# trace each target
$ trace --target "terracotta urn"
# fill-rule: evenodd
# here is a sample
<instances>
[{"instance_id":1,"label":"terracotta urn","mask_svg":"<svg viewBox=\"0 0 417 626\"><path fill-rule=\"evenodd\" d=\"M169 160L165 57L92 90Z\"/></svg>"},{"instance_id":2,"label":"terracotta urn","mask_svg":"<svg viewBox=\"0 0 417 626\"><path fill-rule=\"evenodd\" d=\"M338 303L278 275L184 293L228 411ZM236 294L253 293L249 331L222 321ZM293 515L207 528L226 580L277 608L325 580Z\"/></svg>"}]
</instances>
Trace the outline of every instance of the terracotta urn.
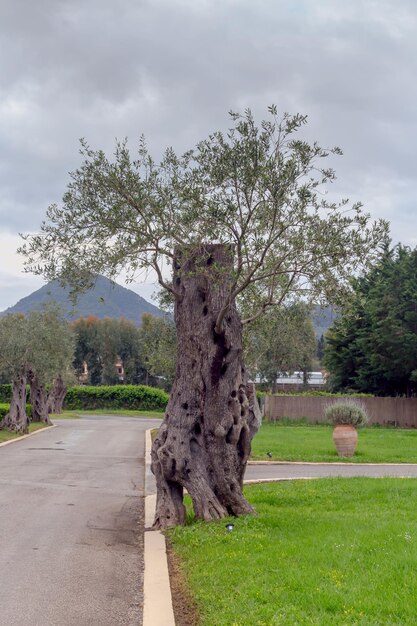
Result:
<instances>
[{"instance_id":1,"label":"terracotta urn","mask_svg":"<svg viewBox=\"0 0 417 626\"><path fill-rule=\"evenodd\" d=\"M338 425L334 427L333 434L333 440L337 451L339 456L349 457L353 455L357 446L358 436L355 426L349 425Z\"/></svg>"}]
</instances>

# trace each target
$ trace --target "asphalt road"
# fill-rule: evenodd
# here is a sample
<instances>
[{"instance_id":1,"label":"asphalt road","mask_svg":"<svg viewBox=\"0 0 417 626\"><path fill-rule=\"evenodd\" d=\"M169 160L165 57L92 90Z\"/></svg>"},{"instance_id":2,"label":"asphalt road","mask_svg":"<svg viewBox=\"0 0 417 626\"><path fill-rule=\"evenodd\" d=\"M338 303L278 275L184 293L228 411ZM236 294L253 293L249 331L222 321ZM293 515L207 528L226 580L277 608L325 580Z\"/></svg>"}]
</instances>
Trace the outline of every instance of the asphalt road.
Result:
<instances>
[{"instance_id":1,"label":"asphalt road","mask_svg":"<svg viewBox=\"0 0 417 626\"><path fill-rule=\"evenodd\" d=\"M155 421L131 418L92 418L60 421L55 428L0 448L0 625L11 626L95 626L140 625L142 620L143 529L144 431L153 425Z\"/></svg>"}]
</instances>

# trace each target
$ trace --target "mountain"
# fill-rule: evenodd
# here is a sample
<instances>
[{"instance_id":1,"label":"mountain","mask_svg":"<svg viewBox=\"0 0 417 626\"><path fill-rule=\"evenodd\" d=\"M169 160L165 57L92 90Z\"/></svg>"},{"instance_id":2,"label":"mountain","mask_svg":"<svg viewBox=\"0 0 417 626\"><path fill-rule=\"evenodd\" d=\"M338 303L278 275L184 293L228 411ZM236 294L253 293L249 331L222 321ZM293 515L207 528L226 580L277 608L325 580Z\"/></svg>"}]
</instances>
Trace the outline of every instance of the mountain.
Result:
<instances>
[{"instance_id":1,"label":"mountain","mask_svg":"<svg viewBox=\"0 0 417 626\"><path fill-rule=\"evenodd\" d=\"M149 313L155 316L164 316L162 311L131 290L117 284L102 276L98 276L93 288L80 296L74 307L69 298L69 288L61 286L58 281L52 281L42 287L28 296L21 299L13 306L4 311L1 315L12 313L26 313L36 310L41 310L43 305L52 300L59 304L67 320L72 320L92 315L101 318L107 317L114 318L123 318L133 321L136 325L140 325L142 313Z\"/></svg>"},{"instance_id":2,"label":"mountain","mask_svg":"<svg viewBox=\"0 0 417 626\"><path fill-rule=\"evenodd\" d=\"M142 313L149 313L156 316L163 316L165 313L131 290L114 283L102 276L98 276L94 287L86 293L81 295L74 308L69 298L69 288L61 286L58 281L50 282L28 296L18 301L14 306L9 308L0 315L4 315L8 313L27 313L34 310L41 310L45 303L52 300L56 301L62 308L67 319L72 320L91 315L100 318L108 317L113 318L125 318L133 321L136 325L140 325ZM317 305L313 307L311 318L318 338L331 326L336 316L334 309L328 305L324 307Z\"/></svg>"},{"instance_id":3,"label":"mountain","mask_svg":"<svg viewBox=\"0 0 417 626\"><path fill-rule=\"evenodd\" d=\"M325 306L315 305L312 312L311 316L312 322L318 338L325 334L325 333L335 320L337 316L334 307L329 306Z\"/></svg>"}]
</instances>

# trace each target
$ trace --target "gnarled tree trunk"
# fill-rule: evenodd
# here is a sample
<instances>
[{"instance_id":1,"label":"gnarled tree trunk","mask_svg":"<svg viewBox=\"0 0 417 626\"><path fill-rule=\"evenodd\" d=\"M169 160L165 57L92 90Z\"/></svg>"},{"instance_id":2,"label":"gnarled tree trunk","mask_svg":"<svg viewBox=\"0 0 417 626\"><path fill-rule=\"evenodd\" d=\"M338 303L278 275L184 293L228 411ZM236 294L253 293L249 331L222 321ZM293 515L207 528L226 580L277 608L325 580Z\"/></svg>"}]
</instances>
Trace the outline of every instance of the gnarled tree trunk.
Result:
<instances>
[{"instance_id":1,"label":"gnarled tree trunk","mask_svg":"<svg viewBox=\"0 0 417 626\"><path fill-rule=\"evenodd\" d=\"M36 422L43 422L51 425L52 423L49 417L47 409L47 396L44 384L40 382L33 369L29 367L27 374L28 380L30 387L30 394L32 410L31 421Z\"/></svg>"},{"instance_id":2,"label":"gnarled tree trunk","mask_svg":"<svg viewBox=\"0 0 417 626\"><path fill-rule=\"evenodd\" d=\"M67 387L62 378L59 374L54 380L47 399L47 410L48 414L59 414L62 412L63 404L67 391Z\"/></svg>"},{"instance_id":3,"label":"gnarled tree trunk","mask_svg":"<svg viewBox=\"0 0 417 626\"><path fill-rule=\"evenodd\" d=\"M184 261L177 252L174 270L174 285L180 295L175 304L175 318L177 330L177 364L176 377L163 423L152 446L152 470L157 480L157 501L154 528L160 528L185 523L183 488L187 490L192 499L195 513L198 518L208 520L254 512L242 493L242 482L251 447L251 441L259 426L260 414L253 385L248 383L242 357L242 324L234 303L228 308L220 333L215 330L217 316L227 300L230 290L230 271L233 263L230 248L220 245L211 245L194 251L192 257Z\"/></svg>"},{"instance_id":4,"label":"gnarled tree trunk","mask_svg":"<svg viewBox=\"0 0 417 626\"><path fill-rule=\"evenodd\" d=\"M22 373L13 380L12 389L12 396L10 405L10 409L0 424L0 428L6 428L14 432L23 434L28 432L28 417L26 413L26 386L27 380L25 374Z\"/></svg>"}]
</instances>

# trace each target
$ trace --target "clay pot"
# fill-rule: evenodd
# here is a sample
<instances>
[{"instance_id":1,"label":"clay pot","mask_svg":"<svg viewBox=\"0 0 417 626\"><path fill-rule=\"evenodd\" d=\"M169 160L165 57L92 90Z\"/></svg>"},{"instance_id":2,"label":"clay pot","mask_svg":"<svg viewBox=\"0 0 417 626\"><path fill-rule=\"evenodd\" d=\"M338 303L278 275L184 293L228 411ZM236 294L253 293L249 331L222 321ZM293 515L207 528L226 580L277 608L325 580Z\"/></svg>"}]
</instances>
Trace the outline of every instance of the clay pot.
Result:
<instances>
[{"instance_id":1,"label":"clay pot","mask_svg":"<svg viewBox=\"0 0 417 626\"><path fill-rule=\"evenodd\" d=\"M357 446L358 435L356 430L354 426L350 425L337 425L333 431L333 440L337 451L339 456L343 456L348 457L353 456Z\"/></svg>"}]
</instances>

